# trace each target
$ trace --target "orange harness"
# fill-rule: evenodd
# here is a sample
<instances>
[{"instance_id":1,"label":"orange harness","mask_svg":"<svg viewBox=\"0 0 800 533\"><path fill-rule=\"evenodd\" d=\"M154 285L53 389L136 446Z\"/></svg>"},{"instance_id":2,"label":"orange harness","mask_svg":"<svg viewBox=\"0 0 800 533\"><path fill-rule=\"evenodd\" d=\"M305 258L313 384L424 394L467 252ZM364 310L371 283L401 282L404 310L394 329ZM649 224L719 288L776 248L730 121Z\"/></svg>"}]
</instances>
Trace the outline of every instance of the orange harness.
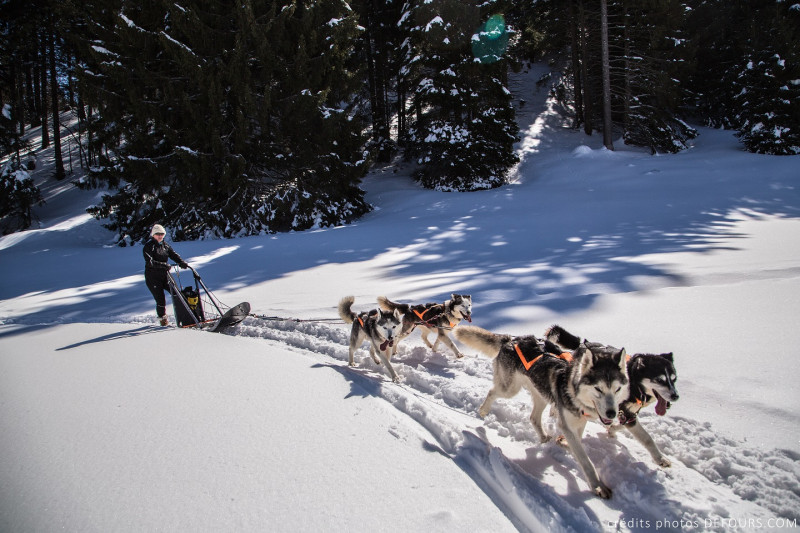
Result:
<instances>
[{"instance_id":1,"label":"orange harness","mask_svg":"<svg viewBox=\"0 0 800 533\"><path fill-rule=\"evenodd\" d=\"M421 313L417 310L413 309L414 314L418 316L418 317L421 321L425 322L424 316L429 310L430 312L430 307L429 309L425 309L425 311Z\"/></svg>"},{"instance_id":2,"label":"orange harness","mask_svg":"<svg viewBox=\"0 0 800 533\"><path fill-rule=\"evenodd\" d=\"M412 309L413 313L418 317L422 324L432 328L436 327L435 325L430 323L429 321L424 318L425 314L433 309L432 307L427 309L420 313L417 309ZM454 327L458 324L448 321L452 329ZM432 317L435 318L447 313L443 313Z\"/></svg>"},{"instance_id":3,"label":"orange harness","mask_svg":"<svg viewBox=\"0 0 800 533\"><path fill-rule=\"evenodd\" d=\"M528 361L517 343L514 343L514 348L522 363L526 370L530 370L530 369L545 353L541 354L533 359ZM560 354L549 354L555 357L559 358L567 362L572 362L572 357L571 353L567 352L563 352Z\"/></svg>"}]
</instances>

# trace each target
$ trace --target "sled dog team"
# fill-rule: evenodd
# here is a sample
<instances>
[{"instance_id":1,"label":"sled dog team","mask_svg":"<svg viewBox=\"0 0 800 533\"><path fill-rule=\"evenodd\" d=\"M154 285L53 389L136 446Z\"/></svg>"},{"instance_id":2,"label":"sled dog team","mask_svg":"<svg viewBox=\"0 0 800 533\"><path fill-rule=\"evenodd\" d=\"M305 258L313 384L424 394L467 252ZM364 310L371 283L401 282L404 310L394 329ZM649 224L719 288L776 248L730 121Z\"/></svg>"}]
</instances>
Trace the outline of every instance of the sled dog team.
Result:
<instances>
[{"instance_id":1,"label":"sled dog team","mask_svg":"<svg viewBox=\"0 0 800 533\"><path fill-rule=\"evenodd\" d=\"M392 356L396 354L399 342L419 327L425 344L434 351L440 343L450 348L457 357L464 357L450 338L450 333L460 342L493 359L493 386L478 411L481 417L487 416L496 398L512 398L524 388L531 394L533 405L530 421L542 442L550 441L541 424L542 413L549 404L562 434L558 441L567 445L578 462L593 492L603 498L610 498L613 492L600 479L580 440L587 421L596 420L603 424L612 436L622 427L644 446L658 465L669 468L670 463L638 420L639 410L655 402L656 414L663 416L671 403L679 399L675 384L677 378L672 353L628 355L625 349L580 339L555 324L541 338L533 335L514 336L494 333L475 326L459 325L464 321L471 322L472 300L470 295L453 294L446 302L415 305L396 303L383 296L377 298L379 308L357 314L352 309L354 298L350 295L339 302L338 311L341 318L352 325L349 343L349 366L355 366L354 353L365 341L369 341L369 353L375 363L384 366L395 383L399 378L391 363ZM431 343L428 336L436 333L435 341Z\"/></svg>"}]
</instances>

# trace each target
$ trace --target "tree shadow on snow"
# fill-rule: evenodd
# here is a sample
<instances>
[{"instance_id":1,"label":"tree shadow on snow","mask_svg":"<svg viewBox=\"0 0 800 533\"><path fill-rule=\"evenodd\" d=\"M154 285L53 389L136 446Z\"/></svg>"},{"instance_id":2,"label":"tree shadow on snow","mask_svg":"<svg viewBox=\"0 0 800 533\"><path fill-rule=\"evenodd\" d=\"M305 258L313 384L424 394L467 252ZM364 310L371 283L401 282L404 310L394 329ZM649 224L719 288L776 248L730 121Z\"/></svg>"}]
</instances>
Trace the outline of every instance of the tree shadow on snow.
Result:
<instances>
[{"instance_id":1,"label":"tree shadow on snow","mask_svg":"<svg viewBox=\"0 0 800 533\"><path fill-rule=\"evenodd\" d=\"M730 248L732 242L747 236L737 233L735 222L743 217L800 217L800 191L792 167L797 157L778 158L745 153L729 142L719 142L720 136L731 137L731 133L704 129L696 148L674 155L656 157L623 148L616 152L585 148L571 153L560 146L555 156L542 149L532 150L520 165L518 182L486 192L448 193L422 190L401 173L367 179L368 199L380 208L349 226L314 231L218 241L174 243L183 258L210 257L200 269L210 289L246 292L248 286L289 278L302 285L323 276L337 276L336 289L339 294L364 294L371 287L386 285L391 299L417 303L447 300L452 292L473 294L475 322L492 330L511 321L523 321L530 308L556 314L589 309L600 295L692 284L677 271L648 257L676 252L709 253ZM126 315L151 311L153 302L143 283L141 249L51 248L53 241L34 236L17 245L2 260L4 279L0 299L35 298L34 312L14 319L20 323ZM317 297L281 302L290 314L325 307ZM560 136L577 145L599 143L597 136ZM276 310L274 301L250 301L255 311ZM375 274L364 280L364 264ZM702 147L706 135L713 141ZM340 269L317 271L322 266ZM357 266L359 275L348 273Z\"/></svg>"}]
</instances>

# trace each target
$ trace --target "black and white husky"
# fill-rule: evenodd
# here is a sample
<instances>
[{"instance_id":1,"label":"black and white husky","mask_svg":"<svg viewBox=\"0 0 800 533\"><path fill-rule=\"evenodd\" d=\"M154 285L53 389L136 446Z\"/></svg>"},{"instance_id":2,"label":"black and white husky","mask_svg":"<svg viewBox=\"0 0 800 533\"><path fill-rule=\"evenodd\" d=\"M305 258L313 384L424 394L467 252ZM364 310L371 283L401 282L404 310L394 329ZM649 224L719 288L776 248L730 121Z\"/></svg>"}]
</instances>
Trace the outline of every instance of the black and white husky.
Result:
<instances>
[{"instance_id":1,"label":"black and white husky","mask_svg":"<svg viewBox=\"0 0 800 533\"><path fill-rule=\"evenodd\" d=\"M664 416L672 403L680 398L675 386L677 378L672 352L660 354L636 354L628 358L627 367L630 384L630 392L628 398L619 406L618 423L608 428L611 437L622 427L629 431L648 451L656 463L663 467L671 466L670 461L665 457L651 437L638 420L638 413L645 407L655 402L655 412L660 416ZM565 349L575 349L580 343L580 339L555 324L544 333L547 340Z\"/></svg>"},{"instance_id":2,"label":"black and white husky","mask_svg":"<svg viewBox=\"0 0 800 533\"><path fill-rule=\"evenodd\" d=\"M420 327L423 342L434 351L440 342L446 344L458 358L464 357L448 336L448 332L463 320L471 322L472 299L470 295L451 294L451 299L440 304L436 303L431 303L415 305L396 303L383 296L379 296L377 300L380 308L387 311L399 311L403 317L403 327L395 345L393 353L397 353L397 345L399 341L408 336L416 327ZM431 343L428 339L429 334L435 331L437 335L435 342Z\"/></svg>"},{"instance_id":3,"label":"black and white husky","mask_svg":"<svg viewBox=\"0 0 800 533\"><path fill-rule=\"evenodd\" d=\"M474 326L461 326L453 331L457 340L494 359L493 386L479 410L480 417L486 417L496 397L511 398L524 388L530 392L533 400L533 407L530 420L543 443L550 439L542 427L541 416L546 406L552 404L558 417L559 427L578 462L593 492L603 498L611 498L612 491L599 480L596 470L581 443L581 437L588 420L598 419L606 426L612 425L620 405L629 395L625 350L620 350L595 343L583 343L571 353L563 353L555 346L538 339L532 335L518 337L496 334Z\"/></svg>"},{"instance_id":4,"label":"black and white husky","mask_svg":"<svg viewBox=\"0 0 800 533\"><path fill-rule=\"evenodd\" d=\"M349 366L355 366L354 353L366 339L370 344L370 355L375 363L379 366L382 362L394 382L399 382L399 378L390 362L392 346L396 341L402 326L402 315L396 311L373 310L357 314L351 310L354 300L354 296L348 296L341 299L338 305L339 316L347 323L352 323L352 327L349 342Z\"/></svg>"}]
</instances>

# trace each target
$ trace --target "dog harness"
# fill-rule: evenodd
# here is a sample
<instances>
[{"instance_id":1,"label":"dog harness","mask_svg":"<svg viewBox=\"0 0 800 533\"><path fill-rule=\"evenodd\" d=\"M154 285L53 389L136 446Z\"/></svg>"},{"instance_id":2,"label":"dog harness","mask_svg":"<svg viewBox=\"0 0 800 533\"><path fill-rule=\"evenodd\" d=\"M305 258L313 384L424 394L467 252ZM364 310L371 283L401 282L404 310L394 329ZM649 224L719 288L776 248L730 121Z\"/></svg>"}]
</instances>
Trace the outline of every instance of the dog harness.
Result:
<instances>
[{"instance_id":1,"label":"dog harness","mask_svg":"<svg viewBox=\"0 0 800 533\"><path fill-rule=\"evenodd\" d=\"M426 319L425 316L429 311L433 310L437 306L433 306L428 308L421 312L416 309L412 309L413 313L419 318L421 324L423 324L431 328L435 328L437 326L430 322L440 317L443 313L438 314Z\"/></svg>"},{"instance_id":2,"label":"dog harness","mask_svg":"<svg viewBox=\"0 0 800 533\"><path fill-rule=\"evenodd\" d=\"M567 352L563 352L559 354L555 354L547 352L542 353L533 359L528 361L517 343L514 343L513 346L523 365L527 371L538 361L543 357L541 356L547 355L561 359L569 363L572 361L572 357L571 353Z\"/></svg>"},{"instance_id":3,"label":"dog harness","mask_svg":"<svg viewBox=\"0 0 800 533\"><path fill-rule=\"evenodd\" d=\"M421 314L418 310L414 309L413 310L414 314L423 322L426 322L426 320L423 316L428 313L432 308L426 308Z\"/></svg>"},{"instance_id":4,"label":"dog harness","mask_svg":"<svg viewBox=\"0 0 800 533\"><path fill-rule=\"evenodd\" d=\"M425 315L437 306L433 306L426 309L422 312L416 309L412 309L413 313L417 316L420 322L419 323L424 325L432 329L440 327L431 322L442 316L447 314L447 311L434 315L426 320ZM449 326L451 328L455 327L459 322L453 322L448 320Z\"/></svg>"}]
</instances>

